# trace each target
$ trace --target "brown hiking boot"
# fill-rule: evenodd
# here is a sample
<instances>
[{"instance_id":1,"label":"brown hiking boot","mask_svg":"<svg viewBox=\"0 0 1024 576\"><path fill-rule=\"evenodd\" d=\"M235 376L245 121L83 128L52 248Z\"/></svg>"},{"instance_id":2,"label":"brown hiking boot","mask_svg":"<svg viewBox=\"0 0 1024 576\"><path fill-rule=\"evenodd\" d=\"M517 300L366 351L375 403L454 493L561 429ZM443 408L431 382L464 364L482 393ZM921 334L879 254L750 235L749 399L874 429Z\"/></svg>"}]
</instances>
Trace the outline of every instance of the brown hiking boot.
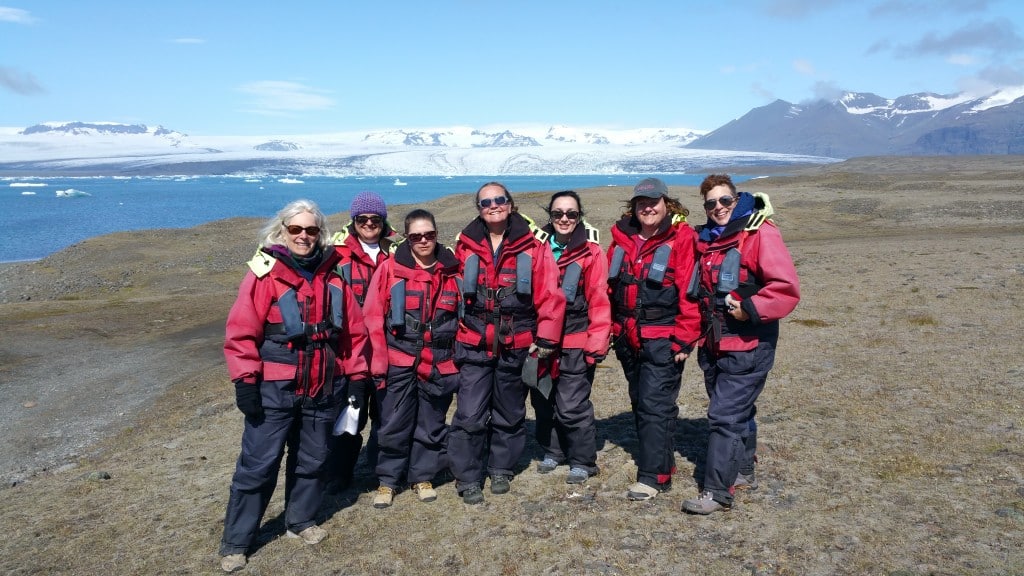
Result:
<instances>
[{"instance_id":1,"label":"brown hiking boot","mask_svg":"<svg viewBox=\"0 0 1024 576\"><path fill-rule=\"evenodd\" d=\"M395 494L395 490L386 486L379 486L373 500L373 507L379 509L383 509L391 506Z\"/></svg>"},{"instance_id":2,"label":"brown hiking boot","mask_svg":"<svg viewBox=\"0 0 1024 576\"><path fill-rule=\"evenodd\" d=\"M437 492L433 487L431 482L425 481L414 484L412 488L421 502L434 502L437 498Z\"/></svg>"},{"instance_id":3,"label":"brown hiking boot","mask_svg":"<svg viewBox=\"0 0 1024 576\"><path fill-rule=\"evenodd\" d=\"M712 492L708 491L704 491L696 498L684 500L682 506L682 510L689 513L704 515L708 515L720 511L727 511L731 509L731 505L724 504L714 500Z\"/></svg>"},{"instance_id":4,"label":"brown hiking boot","mask_svg":"<svg viewBox=\"0 0 1024 576\"><path fill-rule=\"evenodd\" d=\"M326 530L316 525L312 525L297 533L290 530L287 531L286 536L289 538L294 538L301 539L306 545L314 545L319 543L329 535Z\"/></svg>"},{"instance_id":5,"label":"brown hiking boot","mask_svg":"<svg viewBox=\"0 0 1024 576\"><path fill-rule=\"evenodd\" d=\"M246 566L247 562L245 554L238 553L236 554L230 554L222 557L220 565L223 571L229 573L235 572L241 570Z\"/></svg>"}]
</instances>

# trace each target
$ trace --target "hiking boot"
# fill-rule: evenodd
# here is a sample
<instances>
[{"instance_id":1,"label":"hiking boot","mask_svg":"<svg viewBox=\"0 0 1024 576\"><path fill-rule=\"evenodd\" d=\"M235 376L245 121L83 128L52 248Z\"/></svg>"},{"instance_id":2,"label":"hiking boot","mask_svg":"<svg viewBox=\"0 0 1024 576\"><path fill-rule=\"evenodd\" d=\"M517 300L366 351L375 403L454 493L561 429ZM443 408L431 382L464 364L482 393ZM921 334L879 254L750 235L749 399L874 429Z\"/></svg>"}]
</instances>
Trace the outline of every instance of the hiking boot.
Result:
<instances>
[{"instance_id":1,"label":"hiking boot","mask_svg":"<svg viewBox=\"0 0 1024 576\"><path fill-rule=\"evenodd\" d=\"M433 487L431 482L427 481L416 483L411 487L421 502L434 502L437 498L437 492Z\"/></svg>"},{"instance_id":2,"label":"hiking boot","mask_svg":"<svg viewBox=\"0 0 1024 576\"><path fill-rule=\"evenodd\" d=\"M539 462L537 465L537 472L541 474L546 474L551 472L555 470L560 464L554 459L550 457L545 457L543 461Z\"/></svg>"},{"instance_id":3,"label":"hiking boot","mask_svg":"<svg viewBox=\"0 0 1024 576\"><path fill-rule=\"evenodd\" d=\"M507 494L510 490L510 477L506 475L493 475L491 478L490 490L492 494Z\"/></svg>"},{"instance_id":4,"label":"hiking boot","mask_svg":"<svg viewBox=\"0 0 1024 576\"><path fill-rule=\"evenodd\" d=\"M590 476L589 472L584 469L576 467L571 467L566 479L566 484L583 484Z\"/></svg>"},{"instance_id":5,"label":"hiking boot","mask_svg":"<svg viewBox=\"0 0 1024 576\"><path fill-rule=\"evenodd\" d=\"M708 515L718 511L727 511L731 509L731 505L724 504L714 500L712 492L708 491L704 491L696 498L684 500L682 506L682 510L689 513L703 515Z\"/></svg>"},{"instance_id":6,"label":"hiking boot","mask_svg":"<svg viewBox=\"0 0 1024 576\"><path fill-rule=\"evenodd\" d=\"M383 509L391 506L395 494L395 490L386 486L379 486L373 500L373 507L379 509Z\"/></svg>"},{"instance_id":7,"label":"hiking boot","mask_svg":"<svg viewBox=\"0 0 1024 576\"><path fill-rule=\"evenodd\" d=\"M481 488L477 485L474 484L464 489L461 496L465 504L474 505L482 503L484 501L484 497Z\"/></svg>"},{"instance_id":8,"label":"hiking boot","mask_svg":"<svg viewBox=\"0 0 1024 576\"><path fill-rule=\"evenodd\" d=\"M294 538L301 539L306 545L314 545L319 543L327 537L328 535L327 531L316 525L312 525L297 533L290 530L287 531L286 536L289 538Z\"/></svg>"},{"instance_id":9,"label":"hiking boot","mask_svg":"<svg viewBox=\"0 0 1024 576\"><path fill-rule=\"evenodd\" d=\"M748 473L750 474L739 473L733 486L735 490L758 490L759 485L754 472Z\"/></svg>"},{"instance_id":10,"label":"hiking boot","mask_svg":"<svg viewBox=\"0 0 1024 576\"><path fill-rule=\"evenodd\" d=\"M648 500L654 497L659 493L663 492L667 492L671 490L671 482L660 484L655 487L649 485L641 482L636 482L629 487L627 491L627 499L634 501L641 501Z\"/></svg>"},{"instance_id":11,"label":"hiking boot","mask_svg":"<svg viewBox=\"0 0 1024 576\"><path fill-rule=\"evenodd\" d=\"M241 570L246 566L247 562L245 554L239 553L234 554L230 554L222 557L220 565L223 571L229 573L235 572Z\"/></svg>"}]
</instances>

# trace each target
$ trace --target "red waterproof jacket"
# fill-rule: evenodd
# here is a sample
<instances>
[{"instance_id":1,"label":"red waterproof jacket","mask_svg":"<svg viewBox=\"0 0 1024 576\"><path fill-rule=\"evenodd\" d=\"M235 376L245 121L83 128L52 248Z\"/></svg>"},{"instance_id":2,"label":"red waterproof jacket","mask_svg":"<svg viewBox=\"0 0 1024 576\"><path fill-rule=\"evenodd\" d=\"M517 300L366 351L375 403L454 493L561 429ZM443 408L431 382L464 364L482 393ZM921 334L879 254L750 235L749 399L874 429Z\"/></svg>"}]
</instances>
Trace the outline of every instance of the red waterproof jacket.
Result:
<instances>
[{"instance_id":1,"label":"red waterproof jacket","mask_svg":"<svg viewBox=\"0 0 1024 576\"><path fill-rule=\"evenodd\" d=\"M380 250L375 258L371 258L364 250L354 229L354 225L350 222L342 231L335 234L332 240L335 245L335 250L340 254L339 273L350 286L360 306L364 305L369 284L377 267L389 257L394 248L397 235L386 223L379 242Z\"/></svg>"},{"instance_id":2,"label":"red waterproof jacket","mask_svg":"<svg viewBox=\"0 0 1024 576\"><path fill-rule=\"evenodd\" d=\"M558 271L544 232L534 227L530 221L515 211L509 217L505 238L497 253L491 250L487 226L478 216L458 236L455 253L467 283L464 287L465 313L457 335L457 341L473 347L486 346L492 354L499 346L512 349L526 348L536 340L547 347L555 348L561 337L564 319L565 297L558 284ZM467 263L474 255L478 259L477 282L471 286L466 275ZM517 265L520 255L530 260L529 277L517 278ZM527 293L517 293L517 284L530 287Z\"/></svg>"},{"instance_id":3,"label":"red waterproof jacket","mask_svg":"<svg viewBox=\"0 0 1024 576\"><path fill-rule=\"evenodd\" d=\"M696 300L685 297L695 260L694 247L696 235L682 216L666 217L657 233L638 246L639 225L634 217L624 217L611 228L612 240L608 253L610 274L614 273L617 249L624 252L617 276L609 276L612 310L612 333L617 337L624 337L634 350L638 350L643 339L671 338L673 355L680 352L690 353L700 337L700 313ZM671 249L666 263L655 263L655 252L664 245ZM656 264L655 269L665 266L660 282L651 280L652 264Z\"/></svg>"},{"instance_id":4,"label":"red waterproof jacket","mask_svg":"<svg viewBox=\"0 0 1024 576\"><path fill-rule=\"evenodd\" d=\"M307 281L293 266L287 256L277 258L272 248L262 250L248 263L249 267L227 319L224 351L230 379L254 384L261 380L296 380L296 394L314 397L338 375L358 379L369 377L369 340L361 311L350 289L334 271L338 256L329 250L315 272L311 281Z\"/></svg>"},{"instance_id":5,"label":"red waterproof jacket","mask_svg":"<svg viewBox=\"0 0 1024 576\"><path fill-rule=\"evenodd\" d=\"M799 280L791 256L783 242L780 232L770 218L774 212L766 195L740 192L733 220L728 223L717 237L713 237L707 225L698 227L699 238L696 246L699 260L700 302L706 336L706 345L717 351L745 351L754 349L761 339L777 337L779 320L793 311L800 300ZM725 294L716 291L724 259L731 248L737 248L741 255L739 273L739 286L730 292L750 318L742 323L723 311ZM750 209L744 206L753 206L753 213L742 215Z\"/></svg>"},{"instance_id":6,"label":"red waterproof jacket","mask_svg":"<svg viewBox=\"0 0 1024 576\"><path fill-rule=\"evenodd\" d=\"M582 349L591 364L597 358L602 358L607 354L611 327L611 311L608 293L608 273L607 262L599 243L598 230L581 221L575 229L556 263L559 273L559 284L567 298L566 302L564 331L561 342L562 349ZM579 272L571 272L570 277L578 274L575 286L565 287L566 272L574 266L580 267ZM548 224L542 229L549 234L554 234L552 225ZM567 299L570 295L574 296L572 300Z\"/></svg>"},{"instance_id":7,"label":"red waterproof jacket","mask_svg":"<svg viewBox=\"0 0 1024 576\"><path fill-rule=\"evenodd\" d=\"M370 334L373 349L371 371L375 377L385 378L389 367L415 367L418 378L425 381L429 379L434 369L441 375L455 374L457 370L452 359L454 342L459 323L458 316L460 292L458 282L458 262L448 248L438 244L435 253L438 262L428 270L418 267L407 242L400 243L392 258L382 263L372 279L364 310L367 325L375 327ZM393 298L404 298L397 308Z\"/></svg>"}]
</instances>

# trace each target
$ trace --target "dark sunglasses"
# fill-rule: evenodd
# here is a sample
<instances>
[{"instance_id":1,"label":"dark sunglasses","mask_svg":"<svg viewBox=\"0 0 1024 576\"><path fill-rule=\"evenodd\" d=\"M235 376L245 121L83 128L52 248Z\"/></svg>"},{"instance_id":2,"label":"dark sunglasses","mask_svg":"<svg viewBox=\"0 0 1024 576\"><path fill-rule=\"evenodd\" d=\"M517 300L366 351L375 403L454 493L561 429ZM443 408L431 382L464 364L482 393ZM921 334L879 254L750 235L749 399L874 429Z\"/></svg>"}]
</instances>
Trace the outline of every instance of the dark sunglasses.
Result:
<instances>
[{"instance_id":1,"label":"dark sunglasses","mask_svg":"<svg viewBox=\"0 0 1024 576\"><path fill-rule=\"evenodd\" d=\"M554 210L549 212L551 220L555 221L560 220L565 217L572 221L577 220L581 216L581 212L574 210L566 211Z\"/></svg>"},{"instance_id":2,"label":"dark sunglasses","mask_svg":"<svg viewBox=\"0 0 1024 576\"><path fill-rule=\"evenodd\" d=\"M382 221L382 217L377 215L367 216L363 215L355 216L355 220L357 224L364 225L368 223L371 223L375 225L379 225Z\"/></svg>"},{"instance_id":3,"label":"dark sunglasses","mask_svg":"<svg viewBox=\"0 0 1024 576\"><path fill-rule=\"evenodd\" d=\"M729 195L730 196L725 196L715 199L709 199L704 202L703 206L705 210L710 210L715 209L716 203L720 203L722 207L726 207L727 208L735 203L737 199L733 196Z\"/></svg>"},{"instance_id":4,"label":"dark sunglasses","mask_svg":"<svg viewBox=\"0 0 1024 576\"><path fill-rule=\"evenodd\" d=\"M296 236L305 231L307 235L312 236L318 236L322 228L315 226L304 227L296 225L286 225L285 227L289 234Z\"/></svg>"},{"instance_id":5,"label":"dark sunglasses","mask_svg":"<svg viewBox=\"0 0 1024 576\"><path fill-rule=\"evenodd\" d=\"M408 241L412 243L418 243L425 240L431 242L436 241L437 235L437 231L430 231L423 233L412 233L407 235Z\"/></svg>"},{"instance_id":6,"label":"dark sunglasses","mask_svg":"<svg viewBox=\"0 0 1024 576\"><path fill-rule=\"evenodd\" d=\"M503 206L509 202L509 198L503 195L498 197L482 199L477 203L480 208L489 208L492 204L495 206Z\"/></svg>"}]
</instances>

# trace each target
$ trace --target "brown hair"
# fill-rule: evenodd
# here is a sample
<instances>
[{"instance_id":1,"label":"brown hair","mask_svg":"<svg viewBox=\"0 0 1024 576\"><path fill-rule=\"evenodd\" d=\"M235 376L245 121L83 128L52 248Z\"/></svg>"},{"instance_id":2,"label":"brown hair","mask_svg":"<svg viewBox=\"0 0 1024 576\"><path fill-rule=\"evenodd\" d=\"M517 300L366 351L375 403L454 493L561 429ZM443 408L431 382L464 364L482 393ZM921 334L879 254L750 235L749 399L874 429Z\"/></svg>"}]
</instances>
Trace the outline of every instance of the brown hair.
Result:
<instances>
[{"instance_id":1,"label":"brown hair","mask_svg":"<svg viewBox=\"0 0 1024 576\"><path fill-rule=\"evenodd\" d=\"M690 214L689 210L682 204L680 200L663 195L661 198L665 200L667 216L681 215L685 218ZM635 217L635 198L631 198L624 205L623 217Z\"/></svg>"},{"instance_id":2,"label":"brown hair","mask_svg":"<svg viewBox=\"0 0 1024 576\"><path fill-rule=\"evenodd\" d=\"M705 197L710 190L721 185L726 185L730 190L732 196L736 196L736 188L729 175L721 174L711 174L704 179L701 184L699 189L701 197Z\"/></svg>"}]
</instances>

